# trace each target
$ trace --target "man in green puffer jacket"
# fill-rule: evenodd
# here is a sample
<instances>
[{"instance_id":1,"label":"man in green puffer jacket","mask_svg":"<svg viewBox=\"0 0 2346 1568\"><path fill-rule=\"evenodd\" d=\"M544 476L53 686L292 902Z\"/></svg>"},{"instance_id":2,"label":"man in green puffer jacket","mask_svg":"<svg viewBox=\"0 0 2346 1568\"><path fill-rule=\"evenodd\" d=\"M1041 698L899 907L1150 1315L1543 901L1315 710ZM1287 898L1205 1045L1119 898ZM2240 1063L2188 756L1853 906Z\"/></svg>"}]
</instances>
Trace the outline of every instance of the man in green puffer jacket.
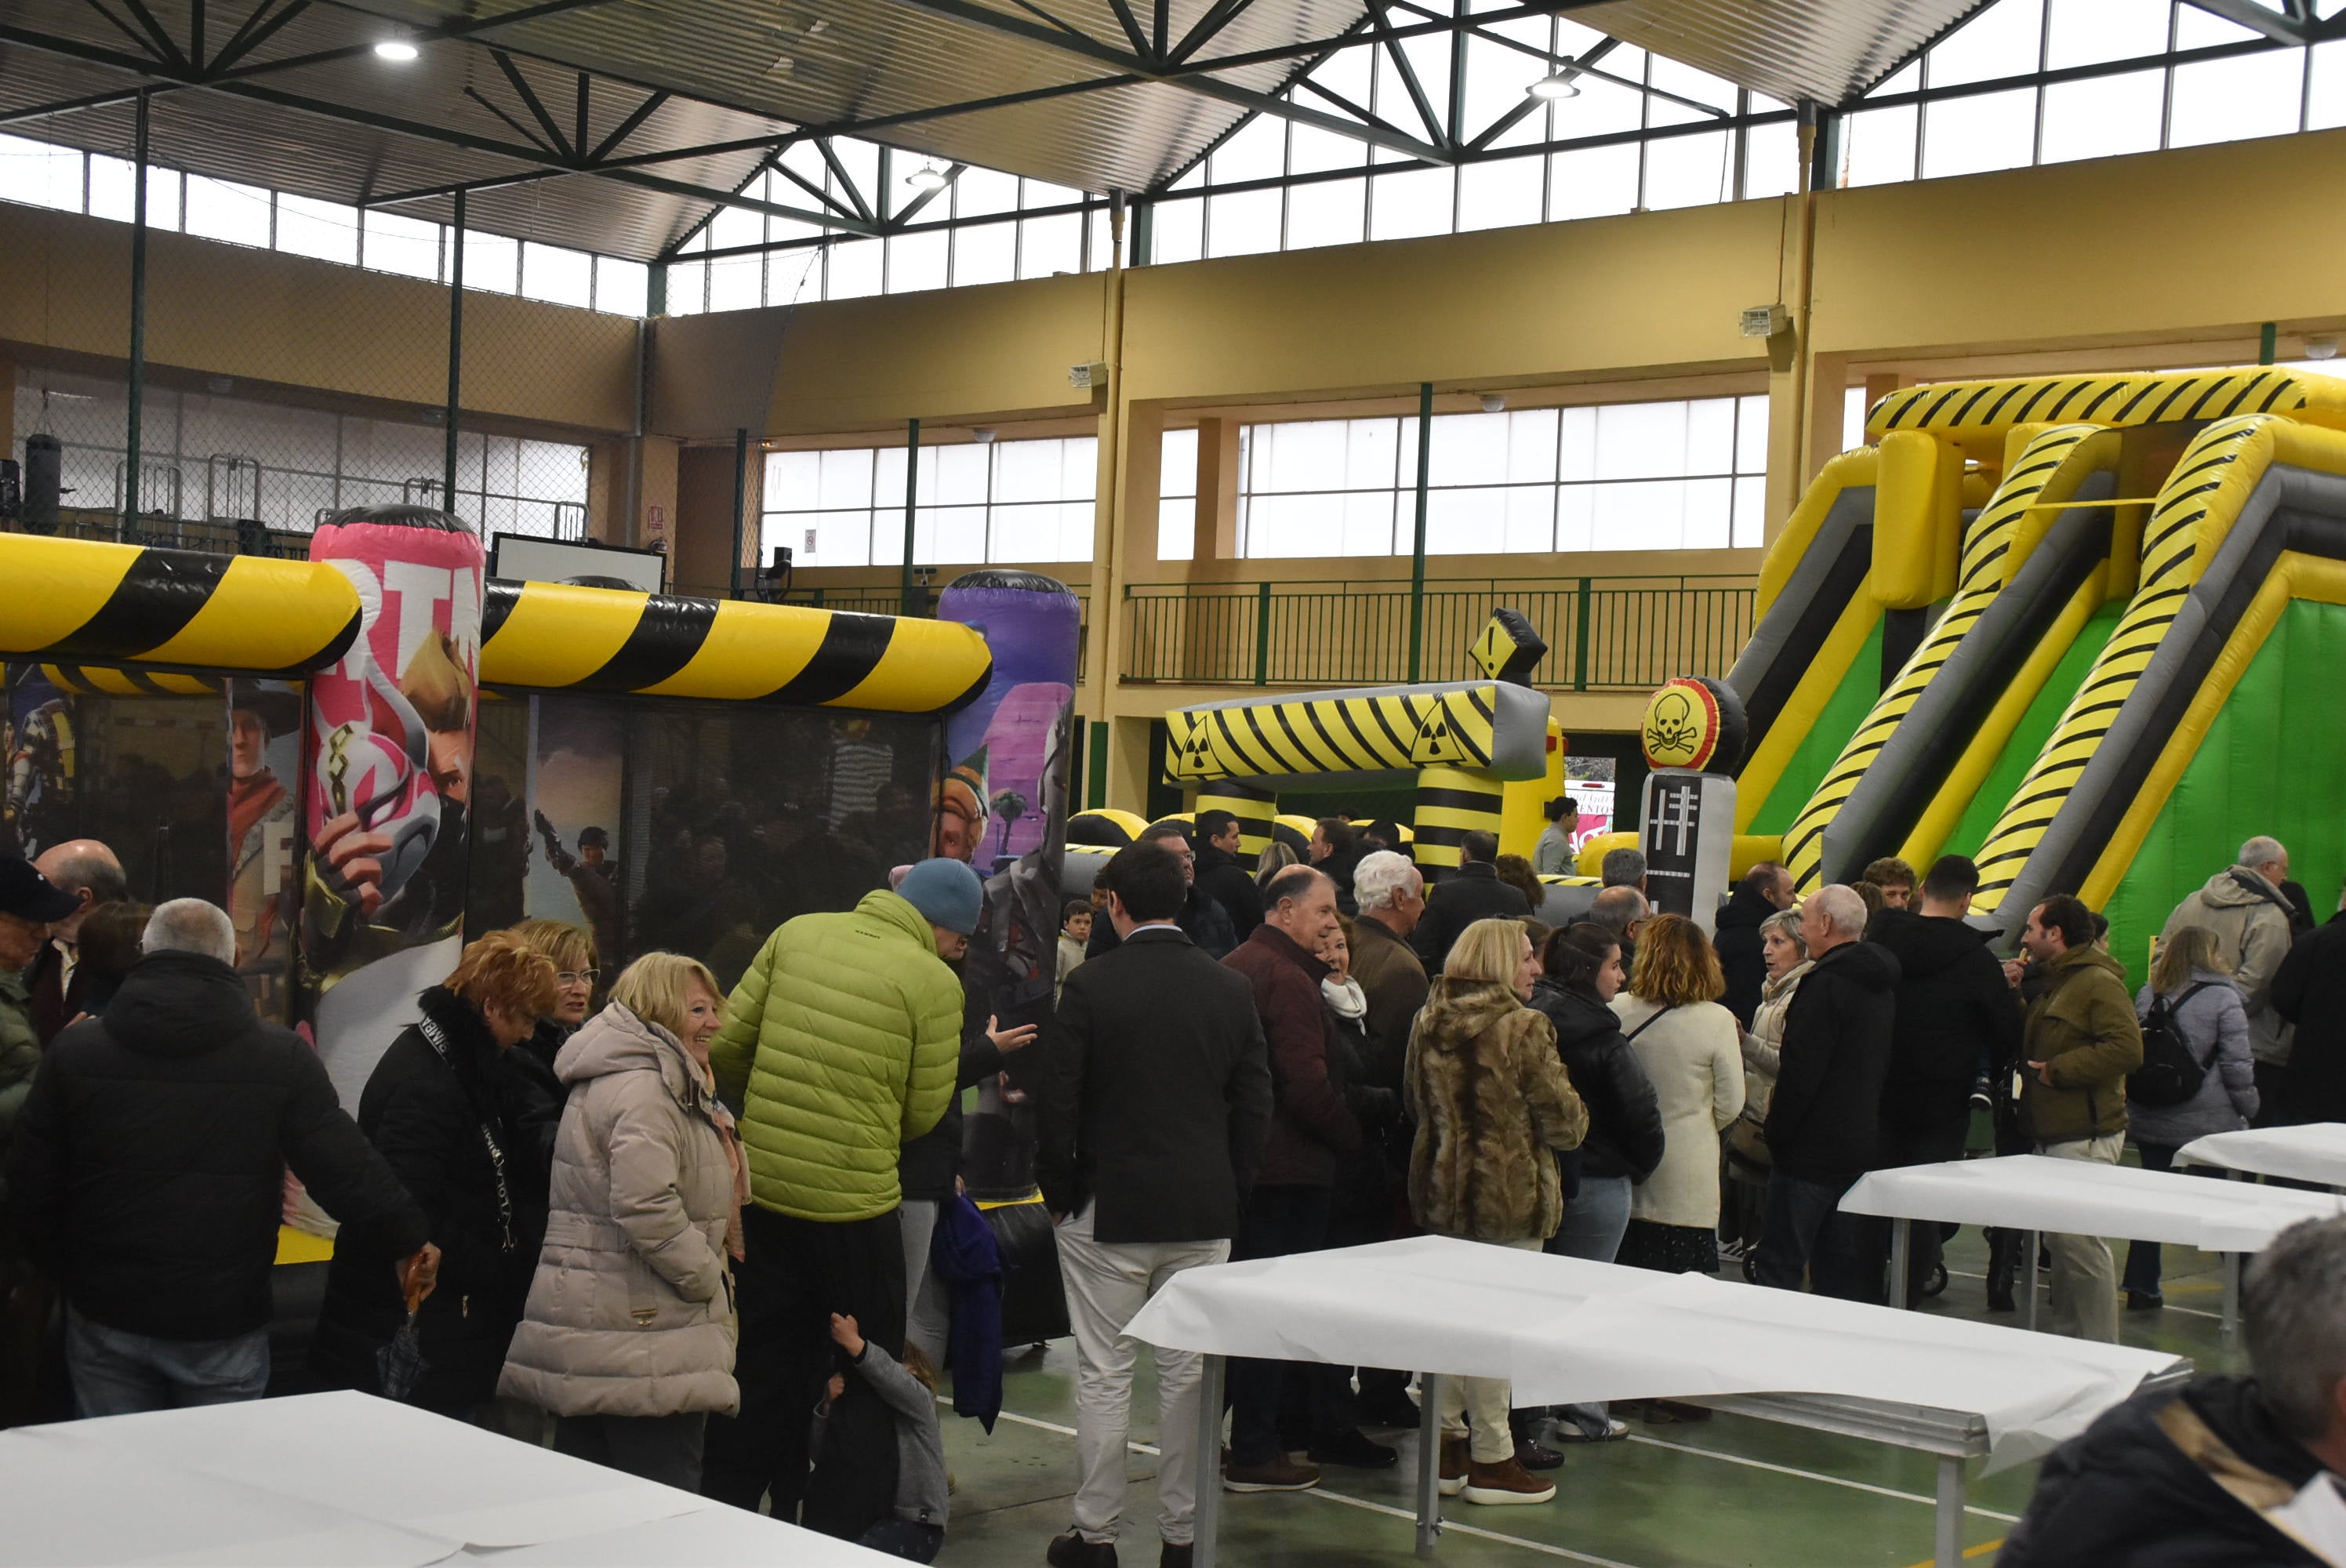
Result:
<instances>
[{"instance_id":1,"label":"man in green puffer jacket","mask_svg":"<svg viewBox=\"0 0 2346 1568\"><path fill-rule=\"evenodd\" d=\"M894 1441L891 1414L854 1380L831 1414L823 1481L809 1486L809 1417L835 1366L831 1314L856 1318L865 1339L902 1356L907 1288L899 1225L898 1151L940 1122L956 1083L964 1003L964 985L948 964L962 958L981 911L983 884L966 863L934 858L913 866L895 891L867 893L852 912L802 915L776 930L735 990L709 1054L720 1098L737 1108L752 1200L743 1210L745 1257L738 1270L740 1416L710 1421L703 1471L704 1494L753 1511L770 1489L773 1517L804 1524L851 1540L892 1507Z\"/></svg>"},{"instance_id":2,"label":"man in green puffer jacket","mask_svg":"<svg viewBox=\"0 0 2346 1568\"><path fill-rule=\"evenodd\" d=\"M2119 964L2094 946L2092 915L2077 899L2057 895L2032 911L2022 942L2028 954L2045 969L2045 984L2026 1013L2021 1118L2038 1155L2116 1165L2123 1151L2127 1122L2124 1079L2142 1063L2141 1032ZM2052 1258L2049 1329L2112 1344L2118 1340L2115 1259L2099 1237L2048 1236L2044 1240Z\"/></svg>"}]
</instances>

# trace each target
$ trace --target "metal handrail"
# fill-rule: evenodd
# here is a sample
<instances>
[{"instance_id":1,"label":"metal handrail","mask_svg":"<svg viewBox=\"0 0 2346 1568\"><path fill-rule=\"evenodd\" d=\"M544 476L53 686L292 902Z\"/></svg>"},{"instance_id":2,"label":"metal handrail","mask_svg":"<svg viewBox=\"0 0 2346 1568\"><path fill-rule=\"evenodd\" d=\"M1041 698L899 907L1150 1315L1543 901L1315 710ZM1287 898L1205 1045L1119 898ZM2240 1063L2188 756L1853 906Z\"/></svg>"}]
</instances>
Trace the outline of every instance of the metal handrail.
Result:
<instances>
[{"instance_id":1,"label":"metal handrail","mask_svg":"<svg viewBox=\"0 0 2346 1568\"><path fill-rule=\"evenodd\" d=\"M1535 685L1572 690L1640 689L1681 674L1723 676L1752 632L1756 590L1749 577L1607 577L1428 581L1423 597L1423 679L1463 679L1475 674L1466 651L1494 609L1506 606L1525 615L1550 648L1532 676ZM1128 585L1125 592L1129 629L1124 679L1135 683L1342 686L1404 681L1413 592L1407 583L1263 581L1213 585Z\"/></svg>"}]
</instances>

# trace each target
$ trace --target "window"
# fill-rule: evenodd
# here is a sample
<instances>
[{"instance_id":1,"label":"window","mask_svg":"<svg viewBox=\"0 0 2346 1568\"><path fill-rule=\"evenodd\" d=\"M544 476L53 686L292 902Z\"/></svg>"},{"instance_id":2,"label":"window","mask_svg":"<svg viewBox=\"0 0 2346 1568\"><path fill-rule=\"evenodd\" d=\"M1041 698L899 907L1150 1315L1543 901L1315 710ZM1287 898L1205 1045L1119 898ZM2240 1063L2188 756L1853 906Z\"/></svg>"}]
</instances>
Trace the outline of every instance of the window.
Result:
<instances>
[{"instance_id":1,"label":"window","mask_svg":"<svg viewBox=\"0 0 2346 1568\"><path fill-rule=\"evenodd\" d=\"M1097 438L1076 436L922 447L913 552L917 564L1089 561L1096 517ZM800 566L894 565L903 563L905 450L893 446L771 453L766 458L760 550L768 556L777 545L790 547Z\"/></svg>"},{"instance_id":2,"label":"window","mask_svg":"<svg viewBox=\"0 0 2346 1568\"><path fill-rule=\"evenodd\" d=\"M1435 416L1428 466L1427 545L1430 554L1501 554L1758 546L1761 542L1766 445L1767 399L1754 396ZM1403 417L1267 424L1249 427L1240 463L1239 553L1256 558L1407 555L1414 539L1417 421ZM1173 474L1169 465L1160 511L1160 555L1168 558ZM1177 433L1167 433L1168 466Z\"/></svg>"}]
</instances>

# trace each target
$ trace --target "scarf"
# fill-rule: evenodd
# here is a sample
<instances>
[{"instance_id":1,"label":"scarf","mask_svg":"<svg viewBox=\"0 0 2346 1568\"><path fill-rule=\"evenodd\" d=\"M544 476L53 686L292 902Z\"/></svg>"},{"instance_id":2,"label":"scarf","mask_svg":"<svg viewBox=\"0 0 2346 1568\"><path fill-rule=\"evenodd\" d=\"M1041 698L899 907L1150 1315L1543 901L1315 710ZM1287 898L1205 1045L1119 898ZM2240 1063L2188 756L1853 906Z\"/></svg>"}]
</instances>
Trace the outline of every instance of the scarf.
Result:
<instances>
[{"instance_id":1,"label":"scarf","mask_svg":"<svg viewBox=\"0 0 2346 1568\"><path fill-rule=\"evenodd\" d=\"M1348 976L1340 980L1331 975L1321 982L1323 997L1330 1008L1341 1017L1350 1021L1358 1021L1364 1018L1368 1004L1364 992L1357 981Z\"/></svg>"},{"instance_id":2,"label":"scarf","mask_svg":"<svg viewBox=\"0 0 2346 1568\"><path fill-rule=\"evenodd\" d=\"M232 847L240 849L248 833L286 797L286 792L270 769L262 769L248 778L232 780L230 792L230 841Z\"/></svg>"}]
</instances>

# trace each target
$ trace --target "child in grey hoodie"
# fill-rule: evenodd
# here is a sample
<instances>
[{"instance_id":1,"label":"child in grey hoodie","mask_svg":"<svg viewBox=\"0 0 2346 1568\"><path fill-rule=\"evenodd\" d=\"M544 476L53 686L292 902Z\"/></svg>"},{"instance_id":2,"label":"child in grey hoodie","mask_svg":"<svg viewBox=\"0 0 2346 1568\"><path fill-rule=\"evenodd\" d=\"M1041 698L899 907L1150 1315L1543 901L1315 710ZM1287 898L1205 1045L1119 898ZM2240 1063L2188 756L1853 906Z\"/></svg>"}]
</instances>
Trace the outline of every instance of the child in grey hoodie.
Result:
<instances>
[{"instance_id":1,"label":"child in grey hoodie","mask_svg":"<svg viewBox=\"0 0 2346 1568\"><path fill-rule=\"evenodd\" d=\"M896 1557L924 1563L933 1563L942 1548L948 1514L948 1479L934 1391L935 1372L917 1347L908 1345L903 1364L862 1337L855 1318L831 1315L831 1337L849 1357L856 1372L893 1414L899 1470L892 1516L876 1522L861 1536L857 1543ZM810 1453L821 1456L832 1404L844 1394L845 1374L837 1372L830 1379L822 1403L817 1407Z\"/></svg>"}]
</instances>

